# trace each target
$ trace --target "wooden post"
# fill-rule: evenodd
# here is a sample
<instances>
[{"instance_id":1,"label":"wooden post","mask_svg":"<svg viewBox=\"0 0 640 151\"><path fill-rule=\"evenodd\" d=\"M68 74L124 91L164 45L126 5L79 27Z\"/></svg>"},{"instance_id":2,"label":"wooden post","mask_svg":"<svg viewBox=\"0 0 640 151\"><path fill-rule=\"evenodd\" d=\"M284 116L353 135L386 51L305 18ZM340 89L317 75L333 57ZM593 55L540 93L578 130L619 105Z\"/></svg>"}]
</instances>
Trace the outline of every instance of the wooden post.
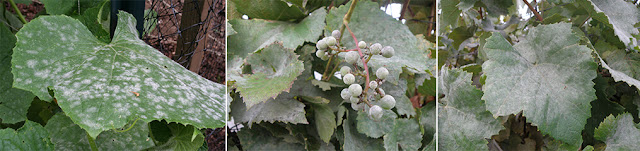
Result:
<instances>
[{"instance_id":1,"label":"wooden post","mask_svg":"<svg viewBox=\"0 0 640 151\"><path fill-rule=\"evenodd\" d=\"M201 67L204 56L204 51L207 45L207 43L208 37L206 32L202 32L204 33L198 33L201 34L197 37L202 37L198 43L198 45L194 54L192 57L191 62L189 66L189 70L198 74ZM210 6L213 5L213 0L205 0L202 11L201 16L201 21L203 21L207 20L208 15L209 11L213 11L214 10L209 10ZM201 25L201 28L207 28L210 23L211 25L211 22L205 22L205 24ZM212 15L214 14L209 14Z\"/></svg>"},{"instance_id":2,"label":"wooden post","mask_svg":"<svg viewBox=\"0 0 640 151\"><path fill-rule=\"evenodd\" d=\"M185 67L188 67L190 62L189 61L190 57L189 54L190 53L189 49L195 51L195 47L196 43L192 43L197 40L200 25L195 25L201 22L201 13L203 8L204 0L185 0L182 10L182 16L180 24L180 31L178 34L177 46L176 47L175 54L172 59L180 64Z\"/></svg>"}]
</instances>

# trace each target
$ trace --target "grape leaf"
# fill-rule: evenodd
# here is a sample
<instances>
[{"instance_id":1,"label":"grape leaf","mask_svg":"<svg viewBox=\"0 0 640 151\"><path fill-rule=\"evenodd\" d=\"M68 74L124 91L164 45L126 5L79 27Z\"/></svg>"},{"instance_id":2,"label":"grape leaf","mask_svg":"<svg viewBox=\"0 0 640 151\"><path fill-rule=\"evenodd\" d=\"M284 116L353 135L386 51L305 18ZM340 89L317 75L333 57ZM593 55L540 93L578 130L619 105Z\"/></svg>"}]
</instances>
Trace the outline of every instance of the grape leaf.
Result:
<instances>
[{"instance_id":1,"label":"grape leaf","mask_svg":"<svg viewBox=\"0 0 640 151\"><path fill-rule=\"evenodd\" d=\"M231 112L230 114L234 119L237 122L259 123L262 121L272 122L278 121L287 122L295 124L300 123L308 123L305 116L304 104L293 99L273 99L256 105L251 108L247 108L243 101L239 97L234 99L231 103Z\"/></svg>"},{"instance_id":2,"label":"grape leaf","mask_svg":"<svg viewBox=\"0 0 640 151\"><path fill-rule=\"evenodd\" d=\"M444 1L440 1L439 7L441 8L442 12L443 13L438 16L440 17L439 21L440 21L438 25L439 25L440 28L442 32L443 30L441 29L445 29L450 25L451 25L450 29L456 28L458 23L458 19L460 16L461 10L456 7L461 2L458 0L446 0Z\"/></svg>"},{"instance_id":3,"label":"grape leaf","mask_svg":"<svg viewBox=\"0 0 640 151\"><path fill-rule=\"evenodd\" d=\"M419 123L424 132L423 141L424 142L433 140L435 137L437 123L436 120L436 101L432 101L422 106L424 107L420 108L420 112Z\"/></svg>"},{"instance_id":4,"label":"grape leaf","mask_svg":"<svg viewBox=\"0 0 640 151\"><path fill-rule=\"evenodd\" d=\"M612 77L617 81L623 81L639 89L640 89L640 81L637 79L640 79L640 54L633 52L627 52L612 45L603 41L598 41L594 46L599 55L601 64L604 68L608 69Z\"/></svg>"},{"instance_id":5,"label":"grape leaf","mask_svg":"<svg viewBox=\"0 0 640 151\"><path fill-rule=\"evenodd\" d=\"M34 150L43 151L47 150L54 151L54 145L50 142L48 133L42 126L37 123L27 120L23 126L16 131L10 128L6 129L0 129L0 150Z\"/></svg>"},{"instance_id":6,"label":"grape leaf","mask_svg":"<svg viewBox=\"0 0 640 151\"><path fill-rule=\"evenodd\" d=\"M348 150L384 150L383 145L383 141L379 139L375 139L368 137L364 134L358 133L355 127L357 123L356 122L356 111L349 110L347 115L349 116L344 120L343 126L344 136L344 143L341 149Z\"/></svg>"},{"instance_id":7,"label":"grape leaf","mask_svg":"<svg viewBox=\"0 0 640 151\"><path fill-rule=\"evenodd\" d=\"M375 55L369 62L369 67L373 69L368 72L372 75L379 67L384 67L388 69L389 75L385 80L393 84L398 84L399 80L399 75L403 72L403 68L415 73L426 73L427 70L431 70L427 65L427 60L432 60L427 56L429 47L418 47L427 42L417 38L411 32L404 24L388 15L383 11L381 11L379 6L376 2L360 1L356 6L351 18L349 26L358 40L359 41L364 41L369 44L378 43L384 46L392 46L395 51L395 55L390 58L385 58L379 55ZM350 2L348 4L332 9L327 16L327 26L325 29L325 36L330 36L333 30L340 29L343 23L343 18L349 8ZM355 47L355 43L346 29L343 34L344 38L341 38L340 44L350 49Z\"/></svg>"},{"instance_id":8,"label":"grape leaf","mask_svg":"<svg viewBox=\"0 0 640 151\"><path fill-rule=\"evenodd\" d=\"M32 101L35 96L31 93L20 89L12 88L13 80L13 76L11 73L11 59L12 49L15 45L16 39L12 32L3 24L0 24L0 119L2 119L2 123L16 123L27 119L27 111Z\"/></svg>"},{"instance_id":9,"label":"grape leaf","mask_svg":"<svg viewBox=\"0 0 640 151\"><path fill-rule=\"evenodd\" d=\"M416 112L410 100L406 95L407 87L407 81L403 79L400 79L397 85L392 83L387 82L382 84L381 87L385 92L385 93L394 97L396 101L396 103L395 107L399 115L405 115L412 116L416 115Z\"/></svg>"},{"instance_id":10,"label":"grape leaf","mask_svg":"<svg viewBox=\"0 0 640 151\"><path fill-rule=\"evenodd\" d=\"M513 0L481 0L484 5L486 6L485 9L488 13L489 15L496 16L505 15L509 13L509 8L514 5Z\"/></svg>"},{"instance_id":11,"label":"grape leaf","mask_svg":"<svg viewBox=\"0 0 640 151\"><path fill-rule=\"evenodd\" d=\"M336 117L332 110L328 105L324 104L313 104L312 107L314 112L315 122L316 128L320 137L325 143L329 143L330 140L336 128L336 123L335 119Z\"/></svg>"},{"instance_id":12,"label":"grape leaf","mask_svg":"<svg viewBox=\"0 0 640 151\"><path fill-rule=\"evenodd\" d=\"M490 138L492 135L497 134L503 127L498 120L492 117L490 112L485 109L484 102L480 99L483 95L481 91L475 88L471 83L472 74L458 69L451 69L443 68L440 78L439 87L439 93L443 94L446 96L439 100L438 111L438 148L444 150L488 150L486 138Z\"/></svg>"},{"instance_id":13,"label":"grape leaf","mask_svg":"<svg viewBox=\"0 0 640 151\"><path fill-rule=\"evenodd\" d=\"M62 113L58 113L52 117L44 127L50 135L52 143L55 144L55 150L91 150L89 140L86 133L68 117ZM98 150L142 150L154 145L148 136L149 130L146 123L137 123L133 128L125 132L118 132L114 130L106 131L102 133L94 140ZM131 125L127 125L127 127Z\"/></svg>"},{"instance_id":14,"label":"grape leaf","mask_svg":"<svg viewBox=\"0 0 640 151\"><path fill-rule=\"evenodd\" d=\"M264 128L260 126L256 126L248 129L243 129L238 132L238 136L244 150L305 150L304 146L303 144L287 142L280 138L275 137L269 130Z\"/></svg>"},{"instance_id":15,"label":"grape leaf","mask_svg":"<svg viewBox=\"0 0 640 151\"><path fill-rule=\"evenodd\" d=\"M395 120L393 131L392 131L384 136L384 145L385 149L389 151L389 150L394 151L400 150L398 147L402 148L402 150L418 150L422 145L421 143L422 139L422 135L419 124L413 119L402 118Z\"/></svg>"},{"instance_id":16,"label":"grape leaf","mask_svg":"<svg viewBox=\"0 0 640 151\"><path fill-rule=\"evenodd\" d=\"M276 20L287 21L300 19L305 17L305 15L300 8L296 5L292 5L282 0L232 0L229 2L234 3L237 11L246 15L251 18L256 18L270 20Z\"/></svg>"},{"instance_id":17,"label":"grape leaf","mask_svg":"<svg viewBox=\"0 0 640 151\"><path fill-rule=\"evenodd\" d=\"M245 65L250 65L253 74L246 74L238 76L230 76L236 81L235 85L243 98L244 103L250 108L259 103L264 102L277 96L283 91L288 92L296 78L304 71L303 62L297 59L298 57L292 49L288 49L277 43L270 45L247 57Z\"/></svg>"},{"instance_id":18,"label":"grape leaf","mask_svg":"<svg viewBox=\"0 0 640 151\"><path fill-rule=\"evenodd\" d=\"M556 139L572 145L577 148L582 144L581 132L590 116L590 102L596 99L593 80L596 76L596 65L591 57L592 50L583 45L579 45L579 38L571 31L571 24L565 23L542 25L531 29L526 38L519 43L512 46L499 33L495 33L487 39L484 49L489 60L482 66L487 77L486 83L483 87L485 95L481 98L486 101L487 109L492 112L495 117L518 113L522 111L527 120L539 128L543 134L548 134Z\"/></svg>"},{"instance_id":19,"label":"grape leaf","mask_svg":"<svg viewBox=\"0 0 640 151\"><path fill-rule=\"evenodd\" d=\"M625 113L620 115L616 117L612 115L607 117L599 126L594 133L594 137L599 140L605 142L606 146L606 150L618 151L619 150L637 150L640 146L640 131L635 125L633 121L633 117L629 113Z\"/></svg>"},{"instance_id":20,"label":"grape leaf","mask_svg":"<svg viewBox=\"0 0 640 151\"><path fill-rule=\"evenodd\" d=\"M595 13L592 12L592 18L598 20L607 24L614 29L615 34L623 43L628 45L637 46L637 42L635 37L632 35L636 35L640 33L634 25L640 21L640 9L631 3L627 2L623 0L590 0L592 6L588 6L582 5L587 8L595 10Z\"/></svg>"},{"instance_id":21,"label":"grape leaf","mask_svg":"<svg viewBox=\"0 0 640 151\"><path fill-rule=\"evenodd\" d=\"M394 129L394 125L396 124L396 120L397 116L393 111L389 110L383 110L383 117L379 120L373 120L368 114L368 112L358 112L357 119L356 117L357 123L356 121L357 125L356 127L358 132L359 132L368 136L372 138L379 138L390 132Z\"/></svg>"},{"instance_id":22,"label":"grape leaf","mask_svg":"<svg viewBox=\"0 0 640 151\"><path fill-rule=\"evenodd\" d=\"M315 42L322 31L322 29L325 25L324 22L326 14L325 9L318 9L301 21L297 23L284 22L280 21L272 21L256 19L248 20L234 19L229 21L236 33L228 36L228 60L234 60L234 58L245 58L248 54L252 53L277 41L281 41L285 48L294 49L306 42Z\"/></svg>"},{"instance_id":23,"label":"grape leaf","mask_svg":"<svg viewBox=\"0 0 640 151\"><path fill-rule=\"evenodd\" d=\"M67 16L45 16L34 19L17 33L18 44L14 49L12 64L12 72L15 80L14 87L30 91L43 100L49 101L53 99L48 90L52 90L62 110L77 124L88 132L91 137L96 137L101 132L115 127L118 128L124 126L128 120L138 118L146 122L163 119L167 121L193 125L200 128L212 128L224 126L224 85L214 83L187 70L163 55L138 38L133 16L122 11L118 14L119 23L116 29L114 38L110 44L102 43L89 32L79 21Z\"/></svg>"}]
</instances>

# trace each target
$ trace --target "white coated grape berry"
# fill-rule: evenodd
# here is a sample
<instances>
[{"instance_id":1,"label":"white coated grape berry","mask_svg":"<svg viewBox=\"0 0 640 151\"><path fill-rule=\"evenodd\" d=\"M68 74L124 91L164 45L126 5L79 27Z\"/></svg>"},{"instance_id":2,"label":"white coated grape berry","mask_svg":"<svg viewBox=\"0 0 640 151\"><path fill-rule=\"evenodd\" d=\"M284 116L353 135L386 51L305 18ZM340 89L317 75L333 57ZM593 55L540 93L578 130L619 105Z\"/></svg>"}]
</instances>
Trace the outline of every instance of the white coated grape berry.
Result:
<instances>
[{"instance_id":1,"label":"white coated grape berry","mask_svg":"<svg viewBox=\"0 0 640 151\"><path fill-rule=\"evenodd\" d=\"M378 87L378 83L375 81L370 81L369 86L370 88L375 89Z\"/></svg>"},{"instance_id":2,"label":"white coated grape berry","mask_svg":"<svg viewBox=\"0 0 640 151\"><path fill-rule=\"evenodd\" d=\"M352 74L349 73L347 74L343 77L343 82L346 84L353 84L355 81L355 76Z\"/></svg>"},{"instance_id":3,"label":"white coated grape berry","mask_svg":"<svg viewBox=\"0 0 640 151\"><path fill-rule=\"evenodd\" d=\"M351 68L347 66L342 66L340 70L341 75L345 75L351 72Z\"/></svg>"},{"instance_id":4,"label":"white coated grape berry","mask_svg":"<svg viewBox=\"0 0 640 151\"><path fill-rule=\"evenodd\" d=\"M320 50L326 50L328 47L328 45L327 45L325 40L323 39L319 40L316 44L316 47Z\"/></svg>"},{"instance_id":5,"label":"white coated grape berry","mask_svg":"<svg viewBox=\"0 0 640 151\"><path fill-rule=\"evenodd\" d=\"M370 46L371 53L375 55L375 54L379 54L382 48L382 45L378 43L376 43Z\"/></svg>"},{"instance_id":6,"label":"white coated grape berry","mask_svg":"<svg viewBox=\"0 0 640 151\"><path fill-rule=\"evenodd\" d=\"M332 36L337 39L339 38L341 33L340 32L339 30L336 30L332 31Z\"/></svg>"},{"instance_id":7,"label":"white coated grape berry","mask_svg":"<svg viewBox=\"0 0 640 151\"><path fill-rule=\"evenodd\" d=\"M351 106L354 110L359 111L365 108L364 107L365 105L363 103L359 104L355 103L351 103Z\"/></svg>"},{"instance_id":8,"label":"white coated grape berry","mask_svg":"<svg viewBox=\"0 0 640 151\"><path fill-rule=\"evenodd\" d=\"M350 51L346 53L345 56L345 61L348 63L353 64L358 60L359 56L358 52L354 51Z\"/></svg>"},{"instance_id":9,"label":"white coated grape berry","mask_svg":"<svg viewBox=\"0 0 640 151\"><path fill-rule=\"evenodd\" d=\"M325 54L325 51L323 50L317 50L315 54L318 58L322 58Z\"/></svg>"},{"instance_id":10,"label":"white coated grape berry","mask_svg":"<svg viewBox=\"0 0 640 151\"><path fill-rule=\"evenodd\" d=\"M350 98L350 102L353 104L355 104L359 102L359 98L356 96L351 96Z\"/></svg>"},{"instance_id":11,"label":"white coated grape berry","mask_svg":"<svg viewBox=\"0 0 640 151\"><path fill-rule=\"evenodd\" d=\"M383 115L383 111L381 107L376 105L372 106L369 110L369 116L373 118L375 120L379 120L381 119Z\"/></svg>"},{"instance_id":12,"label":"white coated grape berry","mask_svg":"<svg viewBox=\"0 0 640 151\"><path fill-rule=\"evenodd\" d=\"M360 84L351 84L349 87L349 92L350 92L352 96L358 96L362 94L362 88Z\"/></svg>"},{"instance_id":13,"label":"white coated grape berry","mask_svg":"<svg viewBox=\"0 0 640 151\"><path fill-rule=\"evenodd\" d=\"M387 46L383 48L382 51L382 56L388 58L392 57L394 54L394 50L391 46Z\"/></svg>"},{"instance_id":14,"label":"white coated grape berry","mask_svg":"<svg viewBox=\"0 0 640 151\"><path fill-rule=\"evenodd\" d=\"M380 99L380 103L379 105L384 109L390 109L394 107L396 102L394 98L390 95L386 95Z\"/></svg>"},{"instance_id":15,"label":"white coated grape berry","mask_svg":"<svg viewBox=\"0 0 640 151\"><path fill-rule=\"evenodd\" d=\"M336 42L336 38L334 37L325 37L326 44L329 46L335 46L337 41Z\"/></svg>"},{"instance_id":16,"label":"white coated grape berry","mask_svg":"<svg viewBox=\"0 0 640 151\"><path fill-rule=\"evenodd\" d=\"M376 75L378 79L385 79L388 75L389 73L387 69L383 67L381 67L376 71Z\"/></svg>"},{"instance_id":17,"label":"white coated grape berry","mask_svg":"<svg viewBox=\"0 0 640 151\"><path fill-rule=\"evenodd\" d=\"M358 47L361 49L362 49L366 48L366 44L367 45L365 41L361 41L358 43Z\"/></svg>"},{"instance_id":18,"label":"white coated grape berry","mask_svg":"<svg viewBox=\"0 0 640 151\"><path fill-rule=\"evenodd\" d=\"M350 98L351 94L349 92L347 88L346 88L342 90L340 95L341 95L342 98L346 100Z\"/></svg>"}]
</instances>

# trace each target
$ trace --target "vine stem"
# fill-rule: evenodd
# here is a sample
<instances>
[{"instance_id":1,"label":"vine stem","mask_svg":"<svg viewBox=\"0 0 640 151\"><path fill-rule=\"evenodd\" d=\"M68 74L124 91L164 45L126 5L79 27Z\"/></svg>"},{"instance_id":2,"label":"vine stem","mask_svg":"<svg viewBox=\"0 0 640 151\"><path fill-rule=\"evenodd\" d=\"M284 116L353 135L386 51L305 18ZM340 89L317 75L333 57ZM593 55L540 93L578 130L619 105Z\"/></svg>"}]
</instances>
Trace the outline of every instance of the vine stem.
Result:
<instances>
[{"instance_id":1,"label":"vine stem","mask_svg":"<svg viewBox=\"0 0 640 151\"><path fill-rule=\"evenodd\" d=\"M542 22L543 20L542 16L536 11L533 7L527 0L523 0L523 1L534 14L537 18L538 20Z\"/></svg>"},{"instance_id":2,"label":"vine stem","mask_svg":"<svg viewBox=\"0 0 640 151\"><path fill-rule=\"evenodd\" d=\"M359 0L353 0L349 8L349 9L343 18L343 24L340 29L340 36L338 40L339 42L342 38L342 34L343 36L344 32L346 26L350 21L352 15L358 1ZM357 40L355 46L357 47Z\"/></svg>"},{"instance_id":3,"label":"vine stem","mask_svg":"<svg viewBox=\"0 0 640 151\"><path fill-rule=\"evenodd\" d=\"M363 64L364 72L365 79L366 79L364 91L362 92L367 92L369 88L370 76L369 78L368 64L367 66L368 59L365 59L365 58L361 50L358 46L358 41L356 37L349 27L348 24L344 24L346 28L349 32L353 39L356 47L356 49L358 52L361 60ZM367 97L365 96L363 100L367 104L371 107L372 105L367 101Z\"/></svg>"},{"instance_id":4,"label":"vine stem","mask_svg":"<svg viewBox=\"0 0 640 151\"><path fill-rule=\"evenodd\" d=\"M93 139L87 132L87 137L89 141L90 145L92 151L98 151L97 145L95 143L94 137Z\"/></svg>"},{"instance_id":5,"label":"vine stem","mask_svg":"<svg viewBox=\"0 0 640 151\"><path fill-rule=\"evenodd\" d=\"M26 20L22 14L13 0L9 0L7 1L11 4L12 8L16 11L15 12L18 16L20 20L23 24L27 24L27 21Z\"/></svg>"}]
</instances>

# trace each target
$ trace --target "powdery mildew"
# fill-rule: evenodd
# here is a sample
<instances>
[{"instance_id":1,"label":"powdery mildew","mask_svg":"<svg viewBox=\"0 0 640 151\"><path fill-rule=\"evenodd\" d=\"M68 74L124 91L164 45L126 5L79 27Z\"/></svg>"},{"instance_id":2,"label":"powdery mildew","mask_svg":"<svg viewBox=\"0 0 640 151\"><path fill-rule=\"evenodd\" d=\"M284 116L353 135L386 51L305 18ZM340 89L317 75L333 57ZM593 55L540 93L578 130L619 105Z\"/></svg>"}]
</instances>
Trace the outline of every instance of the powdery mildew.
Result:
<instances>
[{"instance_id":1,"label":"powdery mildew","mask_svg":"<svg viewBox=\"0 0 640 151\"><path fill-rule=\"evenodd\" d=\"M110 44L102 43L97 39L78 21L66 16L51 16L41 17L33 21L17 34L18 40L26 43L18 43L14 51L12 66L16 82L13 86L31 91L43 100L51 101L52 97L48 94L48 88L52 89L60 106L72 120L94 137L104 130L124 126L131 117L140 118L145 121L164 119L170 122L176 122L193 125L197 127L217 127L224 124L224 85L214 83L191 72L166 57L153 48L137 38L134 18L129 14L123 12L119 14L119 24L115 32L114 38Z\"/></svg>"}]
</instances>

